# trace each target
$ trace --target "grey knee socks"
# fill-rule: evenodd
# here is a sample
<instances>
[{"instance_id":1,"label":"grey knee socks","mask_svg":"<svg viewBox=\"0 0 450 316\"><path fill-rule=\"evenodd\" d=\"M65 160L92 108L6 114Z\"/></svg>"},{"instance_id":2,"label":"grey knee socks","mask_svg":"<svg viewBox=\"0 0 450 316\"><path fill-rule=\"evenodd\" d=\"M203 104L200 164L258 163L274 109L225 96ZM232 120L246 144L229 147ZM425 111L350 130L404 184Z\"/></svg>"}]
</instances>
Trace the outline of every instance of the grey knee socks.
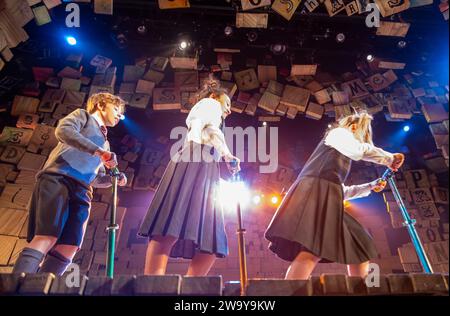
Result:
<instances>
[{"instance_id":1,"label":"grey knee socks","mask_svg":"<svg viewBox=\"0 0 450 316\"><path fill-rule=\"evenodd\" d=\"M39 271L39 273L45 273L47 272L55 274L57 276L61 276L72 262L71 260L65 257L56 251L52 250L47 255Z\"/></svg>"},{"instance_id":2,"label":"grey knee socks","mask_svg":"<svg viewBox=\"0 0 450 316\"><path fill-rule=\"evenodd\" d=\"M13 273L37 273L40 264L45 255L45 254L37 250L30 248L24 248L20 254L15 264L13 269Z\"/></svg>"}]
</instances>

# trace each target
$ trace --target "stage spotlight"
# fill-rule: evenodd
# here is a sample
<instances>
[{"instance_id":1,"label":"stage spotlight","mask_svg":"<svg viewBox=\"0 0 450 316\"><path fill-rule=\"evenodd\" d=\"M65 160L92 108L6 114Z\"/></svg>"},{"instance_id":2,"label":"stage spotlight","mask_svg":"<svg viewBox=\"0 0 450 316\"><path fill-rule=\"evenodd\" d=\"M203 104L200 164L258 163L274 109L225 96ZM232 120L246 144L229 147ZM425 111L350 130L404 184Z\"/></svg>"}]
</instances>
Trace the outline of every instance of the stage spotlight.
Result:
<instances>
[{"instance_id":1,"label":"stage spotlight","mask_svg":"<svg viewBox=\"0 0 450 316\"><path fill-rule=\"evenodd\" d=\"M271 203L274 204L278 204L279 200L279 197L277 196L272 196L271 199Z\"/></svg>"},{"instance_id":2,"label":"stage spotlight","mask_svg":"<svg viewBox=\"0 0 450 316\"><path fill-rule=\"evenodd\" d=\"M229 37L233 35L234 31L233 27L229 26L226 26L224 30L224 32L225 36Z\"/></svg>"},{"instance_id":3,"label":"stage spotlight","mask_svg":"<svg viewBox=\"0 0 450 316\"><path fill-rule=\"evenodd\" d=\"M75 46L77 43L77 39L75 37L71 36L67 36L66 39L67 43L72 46Z\"/></svg>"},{"instance_id":4,"label":"stage spotlight","mask_svg":"<svg viewBox=\"0 0 450 316\"><path fill-rule=\"evenodd\" d=\"M245 207L249 204L250 200L250 192L245 183L241 181L237 182L230 182L220 179L219 186L220 194L219 198L223 205L227 206L231 209L235 209L238 202L240 203L241 207Z\"/></svg>"},{"instance_id":5,"label":"stage spotlight","mask_svg":"<svg viewBox=\"0 0 450 316\"><path fill-rule=\"evenodd\" d=\"M373 62L375 58L372 54L368 54L366 58L368 62Z\"/></svg>"},{"instance_id":6,"label":"stage spotlight","mask_svg":"<svg viewBox=\"0 0 450 316\"><path fill-rule=\"evenodd\" d=\"M126 116L123 114L121 114L119 118L119 119L123 121L124 119L125 121Z\"/></svg>"},{"instance_id":7,"label":"stage spotlight","mask_svg":"<svg viewBox=\"0 0 450 316\"><path fill-rule=\"evenodd\" d=\"M287 49L287 46L283 44L277 43L278 44L271 45L270 48L271 52L275 55L281 55L285 53Z\"/></svg>"},{"instance_id":8,"label":"stage spotlight","mask_svg":"<svg viewBox=\"0 0 450 316\"><path fill-rule=\"evenodd\" d=\"M143 25L138 26L137 30L138 34L143 35L147 34L148 29L147 28L145 24L141 24Z\"/></svg>"},{"instance_id":9,"label":"stage spotlight","mask_svg":"<svg viewBox=\"0 0 450 316\"><path fill-rule=\"evenodd\" d=\"M342 43L345 42L346 37L344 33L339 33L338 35L337 33L336 40L338 43Z\"/></svg>"},{"instance_id":10,"label":"stage spotlight","mask_svg":"<svg viewBox=\"0 0 450 316\"><path fill-rule=\"evenodd\" d=\"M182 39L182 41L181 39L178 45L178 49L181 51L184 51L188 49L191 45L191 41L190 41L186 39Z\"/></svg>"},{"instance_id":11,"label":"stage spotlight","mask_svg":"<svg viewBox=\"0 0 450 316\"><path fill-rule=\"evenodd\" d=\"M258 38L258 33L255 31L251 31L246 34L248 41L252 43L256 41Z\"/></svg>"},{"instance_id":12,"label":"stage spotlight","mask_svg":"<svg viewBox=\"0 0 450 316\"><path fill-rule=\"evenodd\" d=\"M262 200L261 196L257 195L255 196L254 196L252 200L254 201L252 202L256 205L259 205L260 204Z\"/></svg>"},{"instance_id":13,"label":"stage spotlight","mask_svg":"<svg viewBox=\"0 0 450 316\"><path fill-rule=\"evenodd\" d=\"M403 131L407 133L408 132L412 129L411 128L409 125L405 125L403 128Z\"/></svg>"},{"instance_id":14,"label":"stage spotlight","mask_svg":"<svg viewBox=\"0 0 450 316\"><path fill-rule=\"evenodd\" d=\"M264 128L265 127L269 124L268 123L264 121L262 124Z\"/></svg>"},{"instance_id":15,"label":"stage spotlight","mask_svg":"<svg viewBox=\"0 0 450 316\"><path fill-rule=\"evenodd\" d=\"M406 47L407 45L406 41L402 41L404 40L400 41L399 41L397 45L400 49L402 49Z\"/></svg>"}]
</instances>

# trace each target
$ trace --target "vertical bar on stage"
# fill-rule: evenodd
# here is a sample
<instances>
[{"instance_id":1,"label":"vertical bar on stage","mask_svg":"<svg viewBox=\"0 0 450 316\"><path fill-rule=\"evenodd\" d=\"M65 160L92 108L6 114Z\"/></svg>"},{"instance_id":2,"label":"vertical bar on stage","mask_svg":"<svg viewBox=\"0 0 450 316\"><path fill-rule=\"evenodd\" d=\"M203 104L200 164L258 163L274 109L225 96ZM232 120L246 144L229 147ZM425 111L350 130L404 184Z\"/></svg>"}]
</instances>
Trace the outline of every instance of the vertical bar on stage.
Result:
<instances>
[{"instance_id":1,"label":"vertical bar on stage","mask_svg":"<svg viewBox=\"0 0 450 316\"><path fill-rule=\"evenodd\" d=\"M107 277L113 279L114 277L114 261L115 255L116 233L117 228L118 230L118 225L116 224L117 204L117 191L119 171L115 167L115 169L111 171L112 181L112 201L110 209L110 220L109 225L107 229L108 233L108 238L107 261L107 267L106 274L107 272Z\"/></svg>"}]
</instances>

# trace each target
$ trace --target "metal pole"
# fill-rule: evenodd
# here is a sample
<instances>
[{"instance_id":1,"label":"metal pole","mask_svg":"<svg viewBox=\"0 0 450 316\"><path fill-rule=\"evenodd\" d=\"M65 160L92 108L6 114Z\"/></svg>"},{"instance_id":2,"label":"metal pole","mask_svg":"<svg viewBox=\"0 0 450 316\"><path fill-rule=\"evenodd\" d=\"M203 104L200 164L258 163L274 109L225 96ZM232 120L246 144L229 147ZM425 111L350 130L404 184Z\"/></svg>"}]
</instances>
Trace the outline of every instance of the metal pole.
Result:
<instances>
[{"instance_id":1,"label":"metal pole","mask_svg":"<svg viewBox=\"0 0 450 316\"><path fill-rule=\"evenodd\" d=\"M418 235L415 227L416 221L410 217L405 205L396 185L394 177L394 172L388 168L382 177L382 179L386 180L389 184L393 193L395 199L399 207L401 212L404 219L403 226L407 227L410 236L416 252L425 273L432 274L433 270L430 262L419 236Z\"/></svg>"},{"instance_id":2,"label":"metal pole","mask_svg":"<svg viewBox=\"0 0 450 316\"><path fill-rule=\"evenodd\" d=\"M238 242L239 261L240 273L240 280L241 296L245 296L247 287L248 279L247 269L246 256L245 243L245 239L244 234L245 236L246 231L243 227L242 219L242 215L240 202L238 198L237 205L238 229L237 228ZM233 182L237 183L240 179L238 174L233 174ZM232 160L231 165L234 166L238 164Z\"/></svg>"},{"instance_id":3,"label":"metal pole","mask_svg":"<svg viewBox=\"0 0 450 316\"><path fill-rule=\"evenodd\" d=\"M108 228L107 226L108 238L107 261L107 277L113 279L114 275L114 266L115 250L116 236L116 232L119 228L119 226L116 222L117 206L117 185L118 177L120 173L117 168L111 169L112 185L112 202L110 208L110 220Z\"/></svg>"}]
</instances>

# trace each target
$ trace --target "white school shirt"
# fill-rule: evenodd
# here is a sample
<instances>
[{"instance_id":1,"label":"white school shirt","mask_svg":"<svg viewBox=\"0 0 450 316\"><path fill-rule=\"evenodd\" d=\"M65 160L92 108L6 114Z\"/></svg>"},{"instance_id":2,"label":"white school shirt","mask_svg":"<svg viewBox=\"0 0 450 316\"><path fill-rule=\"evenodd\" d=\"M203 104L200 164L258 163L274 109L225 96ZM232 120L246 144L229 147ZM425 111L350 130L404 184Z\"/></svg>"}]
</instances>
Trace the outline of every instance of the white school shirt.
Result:
<instances>
[{"instance_id":1,"label":"white school shirt","mask_svg":"<svg viewBox=\"0 0 450 316\"><path fill-rule=\"evenodd\" d=\"M221 156L227 155L231 155L230 151L226 143L224 133L219 129L222 122L222 108L220 102L211 98L204 98L197 103L191 110L186 120L186 124L188 128L187 141L192 141L196 143L208 145L214 147L219 152Z\"/></svg>"},{"instance_id":2,"label":"white school shirt","mask_svg":"<svg viewBox=\"0 0 450 316\"><path fill-rule=\"evenodd\" d=\"M366 143L362 143L355 138L352 132L344 128L336 128L331 130L325 139L325 145L332 147L345 156L355 161L359 161L362 160L388 166L392 164L394 157L392 154L370 144ZM344 199L349 200L368 196L371 193L372 185L369 183L360 185L350 186L346 187L343 183Z\"/></svg>"}]
</instances>

